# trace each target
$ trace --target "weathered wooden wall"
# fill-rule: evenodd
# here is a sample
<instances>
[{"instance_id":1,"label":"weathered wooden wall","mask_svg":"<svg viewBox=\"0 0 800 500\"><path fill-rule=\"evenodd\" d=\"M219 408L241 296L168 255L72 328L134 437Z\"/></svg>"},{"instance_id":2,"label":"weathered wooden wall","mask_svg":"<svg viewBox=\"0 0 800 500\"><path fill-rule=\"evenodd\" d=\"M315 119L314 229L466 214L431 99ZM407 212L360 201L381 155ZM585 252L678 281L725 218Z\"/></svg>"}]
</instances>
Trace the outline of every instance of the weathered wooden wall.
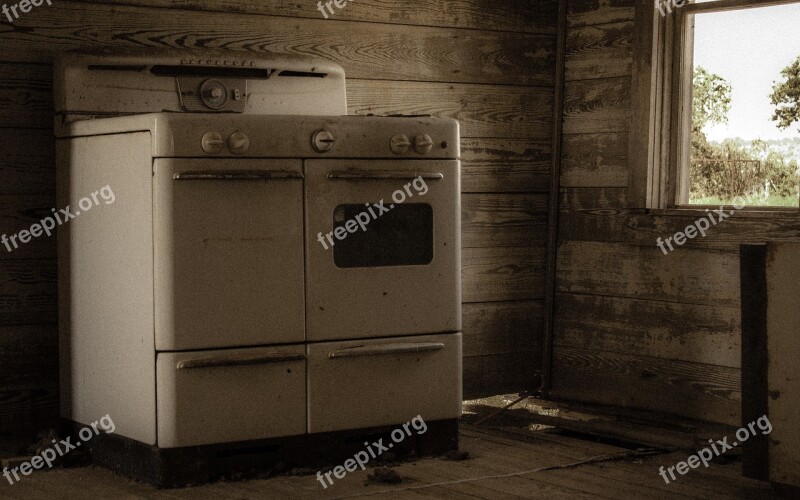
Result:
<instances>
[{"instance_id":1,"label":"weathered wooden wall","mask_svg":"<svg viewBox=\"0 0 800 500\"><path fill-rule=\"evenodd\" d=\"M656 245L656 238L669 236L695 222L696 216L652 215L625 209L628 175L632 169L644 167L627 161L631 106L632 47L634 7L649 0L569 0L569 7L561 201L553 381L555 395L617 406L641 408L738 425L740 412L740 322L739 243L798 239L800 225L795 217L754 217L740 213L713 228L705 238L695 238L666 257Z\"/></svg>"},{"instance_id":2,"label":"weathered wooden wall","mask_svg":"<svg viewBox=\"0 0 800 500\"><path fill-rule=\"evenodd\" d=\"M0 232L11 234L28 227L55 206L52 123L52 62L55 55L65 50L102 47L187 48L204 47L324 56L343 65L349 78L349 114L426 113L457 118L462 124L464 161L463 178L463 247L465 388L467 395L529 388L538 365L542 323L545 242L550 162L556 14L556 0L515 0L500 2L485 0L357 0L326 21L316 9L316 1L210 0L132 0L60 1L34 9L14 23L0 22L0 127L4 136L0 166ZM0 247L0 432L28 433L52 422L57 417L56 271L54 238L42 238L10 254Z\"/></svg>"}]
</instances>

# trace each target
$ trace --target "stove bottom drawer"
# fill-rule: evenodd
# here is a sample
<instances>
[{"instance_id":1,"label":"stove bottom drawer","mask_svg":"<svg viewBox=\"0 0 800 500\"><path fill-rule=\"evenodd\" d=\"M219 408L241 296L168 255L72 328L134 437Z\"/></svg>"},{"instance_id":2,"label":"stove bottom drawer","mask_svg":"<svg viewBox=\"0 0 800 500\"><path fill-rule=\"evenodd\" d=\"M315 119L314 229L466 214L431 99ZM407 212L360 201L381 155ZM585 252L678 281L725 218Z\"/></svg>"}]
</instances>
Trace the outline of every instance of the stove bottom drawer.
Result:
<instances>
[{"instance_id":1,"label":"stove bottom drawer","mask_svg":"<svg viewBox=\"0 0 800 500\"><path fill-rule=\"evenodd\" d=\"M232 442L286 436L301 435L306 432L306 358L304 345L278 347L168 353L158 353L157 358L157 413L158 447L168 448Z\"/></svg>"},{"instance_id":2,"label":"stove bottom drawer","mask_svg":"<svg viewBox=\"0 0 800 500\"><path fill-rule=\"evenodd\" d=\"M400 424L404 423L418 415L425 421L460 418L462 403L462 364L461 333L453 334L311 344L308 348L309 433L314 433Z\"/></svg>"}]
</instances>

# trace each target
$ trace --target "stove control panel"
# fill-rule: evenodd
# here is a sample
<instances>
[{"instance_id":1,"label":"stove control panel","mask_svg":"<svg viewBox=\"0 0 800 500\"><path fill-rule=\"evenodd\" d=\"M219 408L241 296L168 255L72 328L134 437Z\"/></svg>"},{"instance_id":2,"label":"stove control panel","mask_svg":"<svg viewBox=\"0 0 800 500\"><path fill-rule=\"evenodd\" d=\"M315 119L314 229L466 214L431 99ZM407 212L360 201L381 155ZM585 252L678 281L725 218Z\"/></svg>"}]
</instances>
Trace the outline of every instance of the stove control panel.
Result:
<instances>
[{"instance_id":1,"label":"stove control panel","mask_svg":"<svg viewBox=\"0 0 800 500\"><path fill-rule=\"evenodd\" d=\"M155 128L168 131L164 136L170 138L156 145L160 155L187 157L306 158L332 158L414 159L459 159L458 123L453 120L438 118L421 118L414 121L390 117L324 116L253 116L230 114L199 114L162 114L154 115L159 121Z\"/></svg>"}]
</instances>

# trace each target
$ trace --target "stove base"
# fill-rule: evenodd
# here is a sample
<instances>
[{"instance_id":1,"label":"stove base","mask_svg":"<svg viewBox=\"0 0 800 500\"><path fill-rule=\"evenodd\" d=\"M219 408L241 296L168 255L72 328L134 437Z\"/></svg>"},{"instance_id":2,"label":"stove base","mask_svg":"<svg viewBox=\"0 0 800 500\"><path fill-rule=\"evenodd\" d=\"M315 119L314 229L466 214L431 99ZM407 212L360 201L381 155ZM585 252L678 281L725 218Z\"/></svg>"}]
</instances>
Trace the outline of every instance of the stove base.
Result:
<instances>
[{"instance_id":1,"label":"stove base","mask_svg":"<svg viewBox=\"0 0 800 500\"><path fill-rule=\"evenodd\" d=\"M222 479L231 480L280 474L296 468L320 470L343 464L357 453L366 450L365 442L373 443L382 438L383 444L392 443L390 434L397 426L375 428L234 443L166 449L148 445L116 434L101 434L84 443L88 448L95 463L128 478L160 488L171 488L202 484ZM369 462L370 467L397 458L438 455L458 448L458 419L427 422L427 431L422 435L413 434ZM71 423L67 424L76 431L84 426Z\"/></svg>"}]
</instances>

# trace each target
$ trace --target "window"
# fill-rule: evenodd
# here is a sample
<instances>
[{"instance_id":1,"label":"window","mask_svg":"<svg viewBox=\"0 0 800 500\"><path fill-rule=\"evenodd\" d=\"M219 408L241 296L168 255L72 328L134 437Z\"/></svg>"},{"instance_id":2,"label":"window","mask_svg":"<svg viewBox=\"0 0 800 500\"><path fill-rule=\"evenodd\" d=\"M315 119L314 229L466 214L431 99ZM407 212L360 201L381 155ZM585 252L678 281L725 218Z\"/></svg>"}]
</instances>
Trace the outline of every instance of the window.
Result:
<instances>
[{"instance_id":1,"label":"window","mask_svg":"<svg viewBox=\"0 0 800 500\"><path fill-rule=\"evenodd\" d=\"M800 205L800 114L800 39L796 30L800 22L800 1L699 0L692 2L658 0L651 9L637 7L636 53L633 94L634 104L631 145L632 174L630 183L632 204L640 208L664 208L724 205L797 209Z\"/></svg>"}]
</instances>

